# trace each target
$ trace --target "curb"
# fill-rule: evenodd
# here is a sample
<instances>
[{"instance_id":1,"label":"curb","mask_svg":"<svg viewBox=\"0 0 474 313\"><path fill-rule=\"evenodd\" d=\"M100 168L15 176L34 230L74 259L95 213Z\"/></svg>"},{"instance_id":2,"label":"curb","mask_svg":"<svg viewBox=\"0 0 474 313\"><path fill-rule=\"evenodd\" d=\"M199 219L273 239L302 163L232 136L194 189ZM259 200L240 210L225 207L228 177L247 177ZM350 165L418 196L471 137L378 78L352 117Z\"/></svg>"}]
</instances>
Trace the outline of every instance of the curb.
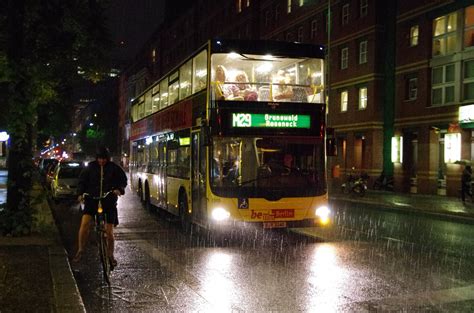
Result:
<instances>
[{"instance_id":1,"label":"curb","mask_svg":"<svg viewBox=\"0 0 474 313\"><path fill-rule=\"evenodd\" d=\"M47 198L46 197L37 205L38 213L37 219L41 224L36 226L45 232L51 239L51 243L48 247L49 261L49 268L51 276L52 286L54 297L55 312L74 313L85 313L86 311L83 301L71 269L67 253L61 242L61 238ZM38 187L37 191L41 191L42 187Z\"/></svg>"}]
</instances>

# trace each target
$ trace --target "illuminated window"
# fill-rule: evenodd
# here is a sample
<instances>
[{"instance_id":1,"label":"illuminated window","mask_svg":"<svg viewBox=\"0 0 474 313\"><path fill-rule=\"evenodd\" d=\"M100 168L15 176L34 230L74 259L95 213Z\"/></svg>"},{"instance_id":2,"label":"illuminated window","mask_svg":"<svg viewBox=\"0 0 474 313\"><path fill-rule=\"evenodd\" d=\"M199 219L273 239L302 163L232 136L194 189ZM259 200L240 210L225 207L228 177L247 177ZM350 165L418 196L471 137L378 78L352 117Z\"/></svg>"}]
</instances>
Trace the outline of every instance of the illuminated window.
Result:
<instances>
[{"instance_id":1,"label":"illuminated window","mask_svg":"<svg viewBox=\"0 0 474 313\"><path fill-rule=\"evenodd\" d=\"M465 22L464 29L464 46L465 48L474 46L474 6L470 6L465 9L465 15L464 24Z\"/></svg>"},{"instance_id":2,"label":"illuminated window","mask_svg":"<svg viewBox=\"0 0 474 313\"><path fill-rule=\"evenodd\" d=\"M312 20L311 23L311 39L315 39L317 35L318 27L318 20Z\"/></svg>"},{"instance_id":3,"label":"illuminated window","mask_svg":"<svg viewBox=\"0 0 474 313\"><path fill-rule=\"evenodd\" d=\"M246 0L246 7L249 7L250 5L250 0Z\"/></svg>"},{"instance_id":4,"label":"illuminated window","mask_svg":"<svg viewBox=\"0 0 474 313\"><path fill-rule=\"evenodd\" d=\"M241 13L242 11L242 0L237 0L236 4L237 12L237 13Z\"/></svg>"},{"instance_id":5,"label":"illuminated window","mask_svg":"<svg viewBox=\"0 0 474 313\"><path fill-rule=\"evenodd\" d=\"M359 64L362 64L367 63L367 41L365 40L366 41L361 41L359 44Z\"/></svg>"},{"instance_id":6,"label":"illuminated window","mask_svg":"<svg viewBox=\"0 0 474 313\"><path fill-rule=\"evenodd\" d=\"M348 24L349 20L349 4L344 4L342 8L342 25L344 25Z\"/></svg>"},{"instance_id":7,"label":"illuminated window","mask_svg":"<svg viewBox=\"0 0 474 313\"><path fill-rule=\"evenodd\" d=\"M156 63L156 49L152 49L152 63Z\"/></svg>"},{"instance_id":8,"label":"illuminated window","mask_svg":"<svg viewBox=\"0 0 474 313\"><path fill-rule=\"evenodd\" d=\"M410 27L410 45L411 47L416 46L418 45L419 33L419 26L417 25Z\"/></svg>"},{"instance_id":9,"label":"illuminated window","mask_svg":"<svg viewBox=\"0 0 474 313\"><path fill-rule=\"evenodd\" d=\"M299 5L300 7L304 5L304 0L299 0Z\"/></svg>"},{"instance_id":10,"label":"illuminated window","mask_svg":"<svg viewBox=\"0 0 474 313\"><path fill-rule=\"evenodd\" d=\"M438 56L442 55L451 54L456 51L457 38L456 34L457 26L457 12L448 15L436 18L433 23L433 43L432 52L433 56Z\"/></svg>"},{"instance_id":11,"label":"illuminated window","mask_svg":"<svg viewBox=\"0 0 474 313\"><path fill-rule=\"evenodd\" d=\"M348 66L348 48L342 48L341 51L341 69L346 69Z\"/></svg>"},{"instance_id":12,"label":"illuminated window","mask_svg":"<svg viewBox=\"0 0 474 313\"><path fill-rule=\"evenodd\" d=\"M434 106L441 105L454 102L455 69L454 63L442 66L436 67L432 69L432 105Z\"/></svg>"},{"instance_id":13,"label":"illuminated window","mask_svg":"<svg viewBox=\"0 0 474 313\"><path fill-rule=\"evenodd\" d=\"M391 161L394 163L402 163L403 161L403 137L401 136L394 136L396 137L392 137L391 148Z\"/></svg>"},{"instance_id":14,"label":"illuminated window","mask_svg":"<svg viewBox=\"0 0 474 313\"><path fill-rule=\"evenodd\" d=\"M179 70L179 99L183 99L191 95L192 91L192 60L190 60L182 66Z\"/></svg>"},{"instance_id":15,"label":"illuminated window","mask_svg":"<svg viewBox=\"0 0 474 313\"><path fill-rule=\"evenodd\" d=\"M168 106L168 84L168 79L167 77L161 81L160 84L160 91L161 89L160 98L160 108L164 108L164 107Z\"/></svg>"},{"instance_id":16,"label":"illuminated window","mask_svg":"<svg viewBox=\"0 0 474 313\"><path fill-rule=\"evenodd\" d=\"M205 50L203 51L193 58L193 76L192 87L193 93L194 93L203 89L206 88L207 84L207 51Z\"/></svg>"},{"instance_id":17,"label":"illuminated window","mask_svg":"<svg viewBox=\"0 0 474 313\"><path fill-rule=\"evenodd\" d=\"M368 10L368 0L360 0L360 17L363 17L367 16Z\"/></svg>"},{"instance_id":18,"label":"illuminated window","mask_svg":"<svg viewBox=\"0 0 474 313\"><path fill-rule=\"evenodd\" d=\"M341 112L346 112L348 108L348 91L346 90L344 91L342 91L340 95L341 105Z\"/></svg>"},{"instance_id":19,"label":"illuminated window","mask_svg":"<svg viewBox=\"0 0 474 313\"><path fill-rule=\"evenodd\" d=\"M360 88L359 89L359 104L358 106L359 110L363 110L367 108L367 103L368 99L367 94L367 87L362 87Z\"/></svg>"},{"instance_id":20,"label":"illuminated window","mask_svg":"<svg viewBox=\"0 0 474 313\"><path fill-rule=\"evenodd\" d=\"M291 13L292 7L292 0L287 0L287 13Z\"/></svg>"}]
</instances>

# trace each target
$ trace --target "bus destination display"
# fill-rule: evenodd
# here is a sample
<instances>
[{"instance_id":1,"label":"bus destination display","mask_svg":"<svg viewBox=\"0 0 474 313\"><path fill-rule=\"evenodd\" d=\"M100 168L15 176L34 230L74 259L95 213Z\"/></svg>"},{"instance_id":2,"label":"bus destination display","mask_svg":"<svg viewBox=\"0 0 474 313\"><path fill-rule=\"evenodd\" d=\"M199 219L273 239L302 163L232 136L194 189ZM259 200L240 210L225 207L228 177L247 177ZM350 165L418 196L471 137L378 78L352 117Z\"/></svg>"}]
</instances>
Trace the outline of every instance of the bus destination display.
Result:
<instances>
[{"instance_id":1,"label":"bus destination display","mask_svg":"<svg viewBox=\"0 0 474 313\"><path fill-rule=\"evenodd\" d=\"M311 125L311 120L310 115L294 114L268 114L246 113L232 113L232 127L241 128L247 128L251 127L256 128L304 128L309 129Z\"/></svg>"}]
</instances>

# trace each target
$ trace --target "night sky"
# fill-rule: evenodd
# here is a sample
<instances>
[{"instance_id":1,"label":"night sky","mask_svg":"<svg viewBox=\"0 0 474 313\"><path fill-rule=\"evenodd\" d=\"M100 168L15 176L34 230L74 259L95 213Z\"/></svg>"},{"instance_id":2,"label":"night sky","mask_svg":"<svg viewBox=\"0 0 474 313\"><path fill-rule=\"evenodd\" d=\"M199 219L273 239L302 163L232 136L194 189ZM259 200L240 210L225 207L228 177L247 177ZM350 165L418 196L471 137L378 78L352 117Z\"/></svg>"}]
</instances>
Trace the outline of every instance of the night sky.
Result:
<instances>
[{"instance_id":1,"label":"night sky","mask_svg":"<svg viewBox=\"0 0 474 313\"><path fill-rule=\"evenodd\" d=\"M144 43L163 20L164 14L165 0L111 0L108 10L107 9L109 18L108 23L112 38L117 47L112 54L113 59L119 61L124 61L133 58L138 52Z\"/></svg>"}]
</instances>

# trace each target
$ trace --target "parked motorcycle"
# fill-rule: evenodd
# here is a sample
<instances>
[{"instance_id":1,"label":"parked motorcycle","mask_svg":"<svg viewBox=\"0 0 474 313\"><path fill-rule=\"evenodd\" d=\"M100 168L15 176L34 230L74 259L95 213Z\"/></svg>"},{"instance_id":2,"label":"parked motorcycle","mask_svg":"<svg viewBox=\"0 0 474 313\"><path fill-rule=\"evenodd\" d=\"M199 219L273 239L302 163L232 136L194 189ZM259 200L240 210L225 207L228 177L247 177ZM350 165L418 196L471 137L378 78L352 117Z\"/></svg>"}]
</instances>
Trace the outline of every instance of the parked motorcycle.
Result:
<instances>
[{"instance_id":1,"label":"parked motorcycle","mask_svg":"<svg viewBox=\"0 0 474 313\"><path fill-rule=\"evenodd\" d=\"M375 190L382 190L393 191L393 184L394 186L393 176L387 176L383 171L380 176L374 181L373 188Z\"/></svg>"},{"instance_id":2,"label":"parked motorcycle","mask_svg":"<svg viewBox=\"0 0 474 313\"><path fill-rule=\"evenodd\" d=\"M341 185L341 189L343 193L347 193L349 194L353 193L361 197L365 195L367 188L368 175L364 173L363 173L359 176L354 175L353 173L354 167L348 177L347 181Z\"/></svg>"}]
</instances>

